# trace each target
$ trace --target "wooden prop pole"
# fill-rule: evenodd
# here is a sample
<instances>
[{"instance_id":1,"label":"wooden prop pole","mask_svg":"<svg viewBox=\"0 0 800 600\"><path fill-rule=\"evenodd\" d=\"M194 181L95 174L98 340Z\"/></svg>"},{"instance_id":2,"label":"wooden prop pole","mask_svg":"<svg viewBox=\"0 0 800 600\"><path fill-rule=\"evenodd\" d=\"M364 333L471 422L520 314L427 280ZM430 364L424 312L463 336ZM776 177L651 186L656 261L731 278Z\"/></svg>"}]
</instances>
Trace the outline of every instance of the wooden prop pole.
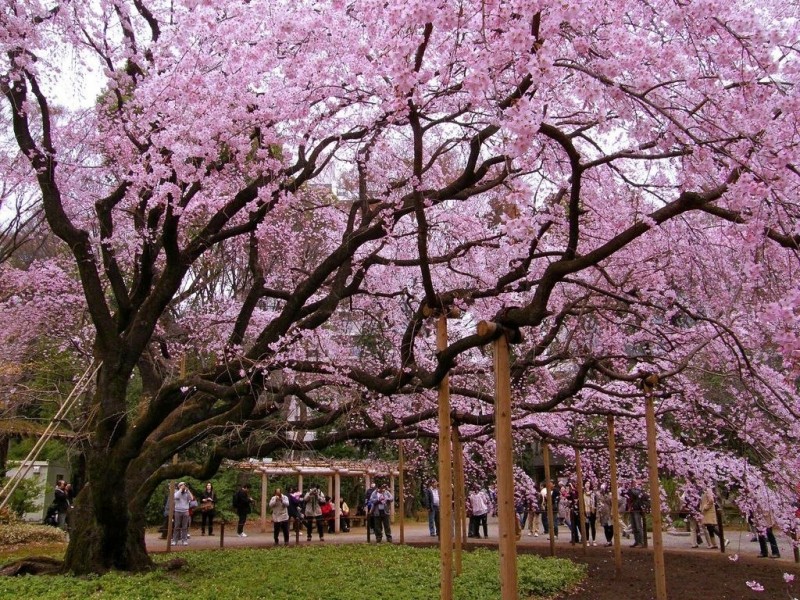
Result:
<instances>
[{"instance_id":1,"label":"wooden prop pole","mask_svg":"<svg viewBox=\"0 0 800 600\"><path fill-rule=\"evenodd\" d=\"M175 488L175 484L174 480L171 480L169 485L168 498L168 515L167 538L167 544L166 551L169 552L171 548L171 542L173 534L174 524L174 508L175 502L174 498ZM172 461L173 465L177 464L179 455L175 454Z\"/></svg>"},{"instance_id":2,"label":"wooden prop pole","mask_svg":"<svg viewBox=\"0 0 800 600\"><path fill-rule=\"evenodd\" d=\"M495 380L495 420L499 540L501 600L518 600L518 591L516 548L516 516L514 504L513 460L509 349L507 336L503 333L493 341ZM478 333L482 335L493 333L496 329L496 324L483 321L478 325Z\"/></svg>"},{"instance_id":3,"label":"wooden prop pole","mask_svg":"<svg viewBox=\"0 0 800 600\"><path fill-rule=\"evenodd\" d=\"M656 445L655 409L652 394L652 388L656 383L649 384L645 381L645 397L647 430L648 464L650 487L651 511L653 526L653 549L656 585L656 600L667 600L667 595L662 530L662 526L660 502L660 483L658 477L658 461Z\"/></svg>"},{"instance_id":4,"label":"wooden prop pole","mask_svg":"<svg viewBox=\"0 0 800 600\"><path fill-rule=\"evenodd\" d=\"M587 544L587 536L586 517L584 501L584 490L582 469L581 456L578 448L575 448L576 471L577 487L579 523L577 525L581 534L582 551L585 555Z\"/></svg>"},{"instance_id":5,"label":"wooden prop pole","mask_svg":"<svg viewBox=\"0 0 800 600\"><path fill-rule=\"evenodd\" d=\"M371 539L372 526L373 522L372 518L367 510L367 508L365 505L365 523L367 542L369 543ZM370 490L371 484L371 477L369 473L365 474L365 497L367 491Z\"/></svg>"},{"instance_id":6,"label":"wooden prop pole","mask_svg":"<svg viewBox=\"0 0 800 600\"><path fill-rule=\"evenodd\" d=\"M456 470L456 475L457 485L466 493L465 477L464 472L463 449L463 445L461 442L460 434L456 428L455 432L457 436L458 446L458 452L457 459L454 463L454 467ZM460 521L462 546L463 548L463 543L466 539L466 500L465 497L459 511L459 517ZM462 493L462 498L464 497Z\"/></svg>"},{"instance_id":7,"label":"wooden prop pole","mask_svg":"<svg viewBox=\"0 0 800 600\"><path fill-rule=\"evenodd\" d=\"M389 475L389 490L392 498L396 498L397 496L396 494L394 474L390 472ZM395 501L391 501L389 509L390 509L390 521L393 525L395 522Z\"/></svg>"},{"instance_id":8,"label":"wooden prop pole","mask_svg":"<svg viewBox=\"0 0 800 600\"><path fill-rule=\"evenodd\" d=\"M175 483L172 479L169 484L168 509L167 544L166 551L169 552L171 548L171 540L173 535L174 521L174 501ZM181 379L185 378L187 373L186 354L184 353L181 358L179 373ZM172 464L175 465L178 463L178 454L173 454Z\"/></svg>"},{"instance_id":9,"label":"wooden prop pole","mask_svg":"<svg viewBox=\"0 0 800 600\"><path fill-rule=\"evenodd\" d=\"M261 477L261 494L260 517L260 529L261 533L266 533L267 529L267 510L268 488L268 478L267 474L262 472Z\"/></svg>"},{"instance_id":10,"label":"wooden prop pole","mask_svg":"<svg viewBox=\"0 0 800 600\"><path fill-rule=\"evenodd\" d=\"M614 548L615 570L615 575L617 578L621 577L622 569L621 539L619 507L618 480L616 452L614 415L608 415L607 420L608 436L610 467L610 491L612 499L612 515Z\"/></svg>"},{"instance_id":11,"label":"wooden prop pole","mask_svg":"<svg viewBox=\"0 0 800 600\"><path fill-rule=\"evenodd\" d=\"M439 525L440 543L440 600L453 600L453 485L451 452L452 448L451 432L450 409L449 376L445 375L439 386L438 403L439 433L438 460L440 504L440 521ZM447 347L447 315L442 314L438 318L436 339L438 352L444 351Z\"/></svg>"},{"instance_id":12,"label":"wooden prop pole","mask_svg":"<svg viewBox=\"0 0 800 600\"><path fill-rule=\"evenodd\" d=\"M554 524L554 510L552 498L553 487L551 483L550 455L548 442L542 442L542 448L545 476L545 480L544 485L547 490L546 499L546 509L550 550L550 555L555 557Z\"/></svg>"},{"instance_id":13,"label":"wooden prop pole","mask_svg":"<svg viewBox=\"0 0 800 600\"><path fill-rule=\"evenodd\" d=\"M167 540L166 552L169 552L171 548L171 542L173 534L174 524L174 499L175 485L174 481L171 481L168 489L168 511Z\"/></svg>"},{"instance_id":14,"label":"wooden prop pole","mask_svg":"<svg viewBox=\"0 0 800 600\"><path fill-rule=\"evenodd\" d=\"M399 491L399 534L400 544L405 544L405 528L404 524L405 510L405 493L404 472L405 468L404 461L404 450L402 440L399 444L399 479L398 483Z\"/></svg>"},{"instance_id":15,"label":"wooden prop pole","mask_svg":"<svg viewBox=\"0 0 800 600\"><path fill-rule=\"evenodd\" d=\"M454 478L455 484L454 499L455 537L454 541L455 547L454 557L455 561L455 572L456 576L461 575L463 569L462 564L462 557L464 542L464 529L463 531L466 498L465 497L462 447L458 428L454 427L452 433Z\"/></svg>"},{"instance_id":16,"label":"wooden prop pole","mask_svg":"<svg viewBox=\"0 0 800 600\"><path fill-rule=\"evenodd\" d=\"M335 500L334 507L334 533L338 534L341 530L341 474L337 471L334 475L334 496Z\"/></svg>"}]
</instances>

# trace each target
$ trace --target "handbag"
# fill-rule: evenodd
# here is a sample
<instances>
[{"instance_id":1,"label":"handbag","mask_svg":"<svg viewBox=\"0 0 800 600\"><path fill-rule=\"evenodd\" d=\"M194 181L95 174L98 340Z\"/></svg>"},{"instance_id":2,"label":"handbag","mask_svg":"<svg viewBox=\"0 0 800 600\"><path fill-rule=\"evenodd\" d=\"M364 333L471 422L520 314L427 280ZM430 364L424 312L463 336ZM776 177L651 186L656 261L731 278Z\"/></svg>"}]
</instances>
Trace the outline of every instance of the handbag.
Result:
<instances>
[{"instance_id":1,"label":"handbag","mask_svg":"<svg viewBox=\"0 0 800 600\"><path fill-rule=\"evenodd\" d=\"M200 505L200 509L202 512L206 512L210 511L214 509L214 502L210 500L204 500Z\"/></svg>"},{"instance_id":2,"label":"handbag","mask_svg":"<svg viewBox=\"0 0 800 600\"><path fill-rule=\"evenodd\" d=\"M197 501L193 499L194 500L190 500L189 504L189 508L195 508L198 506L198 502Z\"/></svg>"}]
</instances>

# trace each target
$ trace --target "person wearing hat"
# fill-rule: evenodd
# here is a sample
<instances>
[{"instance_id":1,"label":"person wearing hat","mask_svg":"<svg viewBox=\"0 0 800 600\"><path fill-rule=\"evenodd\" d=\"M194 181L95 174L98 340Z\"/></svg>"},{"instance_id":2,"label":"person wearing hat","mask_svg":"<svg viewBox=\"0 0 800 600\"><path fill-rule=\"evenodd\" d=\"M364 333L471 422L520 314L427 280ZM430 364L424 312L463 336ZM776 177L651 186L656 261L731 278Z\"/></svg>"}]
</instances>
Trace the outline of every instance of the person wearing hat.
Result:
<instances>
[{"instance_id":1,"label":"person wearing hat","mask_svg":"<svg viewBox=\"0 0 800 600\"><path fill-rule=\"evenodd\" d=\"M172 544L188 546L188 530L190 519L189 511L191 502L194 501L194 497L184 482L180 482L174 494L174 528Z\"/></svg>"},{"instance_id":2,"label":"person wearing hat","mask_svg":"<svg viewBox=\"0 0 800 600\"><path fill-rule=\"evenodd\" d=\"M372 513L376 541L380 543L384 534L388 542L392 542L392 537L390 521L390 508L394 498L390 491L386 490L386 483L381 483L371 497L372 507Z\"/></svg>"}]
</instances>

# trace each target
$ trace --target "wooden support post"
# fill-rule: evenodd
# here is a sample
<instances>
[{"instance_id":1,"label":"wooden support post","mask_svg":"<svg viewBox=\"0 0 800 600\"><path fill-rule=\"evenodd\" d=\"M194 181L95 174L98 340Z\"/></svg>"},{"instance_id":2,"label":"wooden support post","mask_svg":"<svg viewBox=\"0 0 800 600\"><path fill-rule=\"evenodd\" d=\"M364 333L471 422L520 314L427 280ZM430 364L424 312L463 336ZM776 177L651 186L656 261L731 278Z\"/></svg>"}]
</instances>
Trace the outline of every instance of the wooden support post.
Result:
<instances>
[{"instance_id":1,"label":"wooden support post","mask_svg":"<svg viewBox=\"0 0 800 600\"><path fill-rule=\"evenodd\" d=\"M298 490L299 494L303 495L304 491L303 487L304 485L304 479L302 474L298 474Z\"/></svg>"},{"instance_id":2,"label":"wooden support post","mask_svg":"<svg viewBox=\"0 0 800 600\"><path fill-rule=\"evenodd\" d=\"M404 459L404 450L402 440L399 444L399 458L398 462L399 472L398 482L399 492L399 508L400 512L399 521L399 539L401 545L405 543L405 529L404 525L405 507L405 489L404 472L405 468Z\"/></svg>"},{"instance_id":3,"label":"wooden support post","mask_svg":"<svg viewBox=\"0 0 800 600\"><path fill-rule=\"evenodd\" d=\"M615 431L614 416L610 414L607 418L608 437L610 468L610 491L612 499L612 515L615 565L615 575L617 578L621 577L622 569L620 520L619 507L619 495L615 437Z\"/></svg>"},{"instance_id":4,"label":"wooden support post","mask_svg":"<svg viewBox=\"0 0 800 600\"><path fill-rule=\"evenodd\" d=\"M723 522L723 513L721 508L715 508L718 526L720 540L719 544L720 552L725 555L725 550L726 546Z\"/></svg>"},{"instance_id":5,"label":"wooden support post","mask_svg":"<svg viewBox=\"0 0 800 600\"><path fill-rule=\"evenodd\" d=\"M658 462L656 444L655 409L651 390L645 393L647 431L648 463L650 486L651 512L653 523L653 549L656 584L656 600L667 600L667 598L662 530L660 496L660 484L658 476Z\"/></svg>"},{"instance_id":6,"label":"wooden support post","mask_svg":"<svg viewBox=\"0 0 800 600\"><path fill-rule=\"evenodd\" d=\"M364 519L366 531L367 539L368 544L371 540L371 534L372 530L371 523L372 522L371 517L365 506L365 515ZM366 492L370 490L371 482L371 477L369 473L365 473L365 495L366 497Z\"/></svg>"},{"instance_id":7,"label":"wooden support post","mask_svg":"<svg viewBox=\"0 0 800 600\"><path fill-rule=\"evenodd\" d=\"M457 436L458 450L454 463L454 467L456 470L456 481L458 486L466 493L466 487L464 471L463 446L458 430L456 428L455 432ZM462 542L466 540L467 530L466 505L466 496L461 496L465 499L460 506L459 515L461 530L461 538Z\"/></svg>"},{"instance_id":8,"label":"wooden support post","mask_svg":"<svg viewBox=\"0 0 800 600\"><path fill-rule=\"evenodd\" d=\"M510 372L508 337L503 333L494 340L493 345L495 380L495 422L499 540L501 600L518 600L518 593L516 546L516 515L514 503L513 459ZM495 332L498 327L495 323L481 321L478 326L478 334L487 335Z\"/></svg>"},{"instance_id":9,"label":"wooden support post","mask_svg":"<svg viewBox=\"0 0 800 600\"><path fill-rule=\"evenodd\" d=\"M260 529L261 533L266 533L267 529L267 500L269 496L268 487L268 475L262 471L261 478L261 495L260 518Z\"/></svg>"},{"instance_id":10,"label":"wooden support post","mask_svg":"<svg viewBox=\"0 0 800 600\"><path fill-rule=\"evenodd\" d=\"M334 531L336 534L340 533L341 515L341 474L337 471L334 475L334 496L335 500L334 507Z\"/></svg>"},{"instance_id":11,"label":"wooden support post","mask_svg":"<svg viewBox=\"0 0 800 600\"><path fill-rule=\"evenodd\" d=\"M167 537L167 544L166 551L169 552L171 548L171 542L173 535L174 526L175 484L174 480L171 480L169 484L168 499L168 514ZM173 465L177 464L179 455L175 454L172 461ZM185 365L185 354L182 365Z\"/></svg>"},{"instance_id":12,"label":"wooden support post","mask_svg":"<svg viewBox=\"0 0 800 600\"><path fill-rule=\"evenodd\" d=\"M174 526L174 507L175 501L174 497L175 489L175 484L174 480L171 480L169 485L168 498L168 514L167 537L167 544L166 551L170 552ZM186 354L184 353L181 358L179 374L181 379L185 378L187 370L186 363ZM178 463L178 454L173 454L172 464L175 465Z\"/></svg>"},{"instance_id":13,"label":"wooden support post","mask_svg":"<svg viewBox=\"0 0 800 600\"><path fill-rule=\"evenodd\" d=\"M453 497L453 485L451 451L452 446L451 435L449 378L447 374L439 384L438 405L439 431L438 445L439 455L438 465L440 500L440 523L439 527L440 541L440 600L452 600L453 596ZM438 316L436 341L437 351L444 351L447 347L447 317L444 313Z\"/></svg>"},{"instance_id":14,"label":"wooden support post","mask_svg":"<svg viewBox=\"0 0 800 600\"><path fill-rule=\"evenodd\" d=\"M547 491L546 498L546 510L548 525L548 530L550 550L550 555L555 557L554 526L554 510L552 497L553 493L553 487L551 484L551 479L550 458L549 445L543 441L542 446L543 459L545 475L545 480L544 484Z\"/></svg>"},{"instance_id":15,"label":"wooden support post","mask_svg":"<svg viewBox=\"0 0 800 600\"><path fill-rule=\"evenodd\" d=\"M582 469L581 456L578 448L575 448L576 472L577 487L579 523L577 525L581 534L582 551L585 555L587 544L587 536L586 517L584 501L584 490Z\"/></svg>"},{"instance_id":16,"label":"wooden support post","mask_svg":"<svg viewBox=\"0 0 800 600\"><path fill-rule=\"evenodd\" d=\"M455 564L455 576L461 575L463 569L462 562L462 557L464 541L463 525L464 521L465 503L466 503L464 485L462 448L458 428L454 427L452 431L453 464L454 470L454 517L455 525L454 532L455 536L454 538L455 550L454 554Z\"/></svg>"},{"instance_id":17,"label":"wooden support post","mask_svg":"<svg viewBox=\"0 0 800 600\"><path fill-rule=\"evenodd\" d=\"M389 476L389 489L392 499L396 497L395 483L394 476L390 471ZM395 503L396 502L392 501L389 508L390 514L390 519L391 523L395 523Z\"/></svg>"}]
</instances>

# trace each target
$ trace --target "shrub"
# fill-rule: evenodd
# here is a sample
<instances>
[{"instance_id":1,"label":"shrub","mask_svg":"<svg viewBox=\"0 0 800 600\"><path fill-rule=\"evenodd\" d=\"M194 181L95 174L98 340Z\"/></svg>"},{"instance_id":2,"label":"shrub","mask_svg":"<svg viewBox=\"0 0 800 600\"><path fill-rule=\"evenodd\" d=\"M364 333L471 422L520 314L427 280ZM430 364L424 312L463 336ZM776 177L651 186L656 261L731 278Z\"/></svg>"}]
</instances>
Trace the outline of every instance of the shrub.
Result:
<instances>
[{"instance_id":1,"label":"shrub","mask_svg":"<svg viewBox=\"0 0 800 600\"><path fill-rule=\"evenodd\" d=\"M10 512L20 518L26 513L36 511L40 507L36 504L36 500L40 493L43 486L44 485L32 479L22 479L18 484L11 496L8 505ZM6 484L9 479L5 477L0 480L0 487Z\"/></svg>"},{"instance_id":2,"label":"shrub","mask_svg":"<svg viewBox=\"0 0 800 600\"><path fill-rule=\"evenodd\" d=\"M0 546L7 546L23 544L36 543L46 544L51 543L66 542L66 533L61 529L47 525L26 523L12 518L9 523L0 527Z\"/></svg>"}]
</instances>

